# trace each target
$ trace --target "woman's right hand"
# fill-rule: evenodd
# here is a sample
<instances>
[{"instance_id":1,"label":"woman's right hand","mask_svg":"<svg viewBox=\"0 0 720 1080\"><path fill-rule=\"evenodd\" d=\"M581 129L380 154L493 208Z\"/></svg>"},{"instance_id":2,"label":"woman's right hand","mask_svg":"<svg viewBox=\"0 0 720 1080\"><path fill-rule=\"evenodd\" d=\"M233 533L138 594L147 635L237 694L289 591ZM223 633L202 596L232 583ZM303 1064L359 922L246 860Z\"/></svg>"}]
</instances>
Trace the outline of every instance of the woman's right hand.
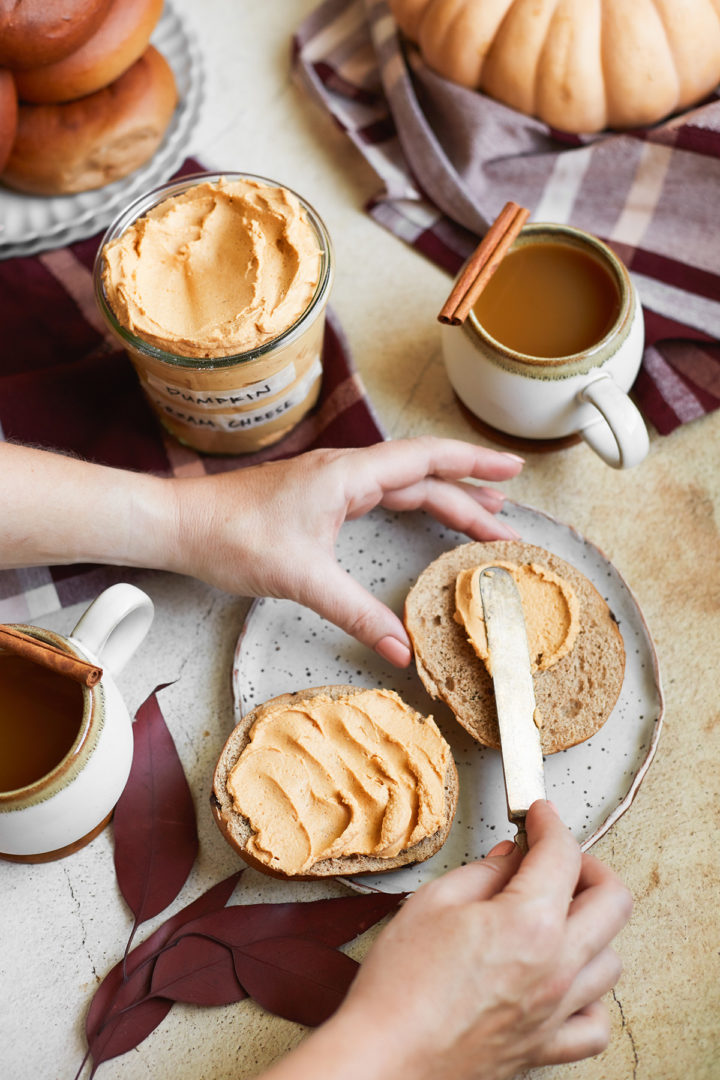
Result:
<instances>
[{"instance_id":1,"label":"woman's right hand","mask_svg":"<svg viewBox=\"0 0 720 1080\"><path fill-rule=\"evenodd\" d=\"M497 846L486 859L457 868L418 890L391 921L371 949L339 1011L267 1079L300 1080L312 1076L311 1053L315 1058L315 1076L331 1076L340 1080L364 1076L382 1080L502 1080L528 1067L569 1062L600 1053L608 1045L609 1023L602 997L616 984L622 965L610 943L631 916L631 895L614 873L593 856L583 854L550 803L536 802L527 817L529 852L524 858L509 840ZM284 1071L297 1055L297 1071Z\"/></svg>"}]
</instances>

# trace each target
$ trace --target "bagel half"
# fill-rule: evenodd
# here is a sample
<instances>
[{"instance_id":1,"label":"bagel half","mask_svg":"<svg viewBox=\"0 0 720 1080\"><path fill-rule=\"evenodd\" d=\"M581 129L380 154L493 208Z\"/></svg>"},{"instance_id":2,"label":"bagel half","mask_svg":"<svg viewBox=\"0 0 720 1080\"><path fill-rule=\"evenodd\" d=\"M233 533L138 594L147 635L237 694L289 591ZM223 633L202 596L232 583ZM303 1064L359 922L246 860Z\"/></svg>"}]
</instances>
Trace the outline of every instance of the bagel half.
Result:
<instances>
[{"instance_id":1,"label":"bagel half","mask_svg":"<svg viewBox=\"0 0 720 1080\"><path fill-rule=\"evenodd\" d=\"M238 723L225 744L215 771L210 801L215 820L226 840L250 866L273 877L296 880L310 880L326 877L381 873L426 860L436 853L446 840L454 817L458 794L458 776L450 748L440 736L447 749L447 765L444 783L444 817L440 828L431 835L391 857L382 857L362 854L322 859L311 866L303 873L288 874L262 862L249 852L247 845L254 833L250 821L236 810L227 787L228 777L243 751L248 746L253 725L276 706L290 706L319 697L329 697L336 701L360 694L375 694L379 692L348 685L337 685L312 688L276 697L254 708ZM417 724L434 723L410 709Z\"/></svg>"},{"instance_id":2,"label":"bagel half","mask_svg":"<svg viewBox=\"0 0 720 1080\"><path fill-rule=\"evenodd\" d=\"M177 105L177 90L172 70L160 53L150 46L139 60L123 75L108 87L79 100L59 105L20 105L17 134L8 160L0 178L8 186L24 192L40 195L72 194L102 187L131 173L152 157L162 140Z\"/></svg>"},{"instance_id":3,"label":"bagel half","mask_svg":"<svg viewBox=\"0 0 720 1080\"><path fill-rule=\"evenodd\" d=\"M16 91L13 76L9 71L0 68L0 169L1 171L9 157L16 136L18 119L18 108Z\"/></svg>"},{"instance_id":4,"label":"bagel half","mask_svg":"<svg viewBox=\"0 0 720 1080\"><path fill-rule=\"evenodd\" d=\"M68 55L80 47L98 27L108 11L111 0L0 0L0 64L18 70L53 63Z\"/></svg>"},{"instance_id":5,"label":"bagel half","mask_svg":"<svg viewBox=\"0 0 720 1080\"><path fill-rule=\"evenodd\" d=\"M445 702L468 733L480 743L499 750L500 743L492 679L469 643L464 628L455 621L455 580L459 571L496 560L525 564L534 563L547 567L570 583L580 603L580 629L573 649L554 665L533 675L536 705L543 722L540 733L543 754L553 754L590 738L600 729L610 715L622 689L626 653L620 631L606 603L590 581L572 565L544 549L514 540L465 544L443 554L422 572L406 598L404 621L413 646L417 671L430 696Z\"/></svg>"},{"instance_id":6,"label":"bagel half","mask_svg":"<svg viewBox=\"0 0 720 1080\"><path fill-rule=\"evenodd\" d=\"M112 0L109 9L100 23L91 35L80 47L53 63L48 63L15 74L20 101L39 104L68 102L91 94L113 83L142 56L148 46L151 35L162 13L163 0Z\"/></svg>"}]
</instances>

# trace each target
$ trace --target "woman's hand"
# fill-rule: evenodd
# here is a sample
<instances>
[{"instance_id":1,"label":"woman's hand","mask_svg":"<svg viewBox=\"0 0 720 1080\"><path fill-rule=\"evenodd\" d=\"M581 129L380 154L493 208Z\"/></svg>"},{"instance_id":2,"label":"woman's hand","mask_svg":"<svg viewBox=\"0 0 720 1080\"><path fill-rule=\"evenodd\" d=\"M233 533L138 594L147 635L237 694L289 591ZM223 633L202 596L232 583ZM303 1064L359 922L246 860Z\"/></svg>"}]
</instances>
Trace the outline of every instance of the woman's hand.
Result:
<instances>
[{"instance_id":1,"label":"woman's hand","mask_svg":"<svg viewBox=\"0 0 720 1080\"><path fill-rule=\"evenodd\" d=\"M296 1052L269 1073L266 1080L300 1080L321 1075L346 1080L369 1076L381 1080L500 1080L528 1067L569 1062L599 1053L608 1045L609 1025L603 998L620 976L621 964L610 943L631 915L631 896L613 872L592 856L584 855L549 803L536 802L526 818L530 851L524 858L508 840L497 846L486 859L456 869L418 890L391 921L371 949L339 1011Z\"/></svg>"},{"instance_id":2,"label":"woman's hand","mask_svg":"<svg viewBox=\"0 0 720 1080\"><path fill-rule=\"evenodd\" d=\"M245 595L285 597L305 604L399 666L408 664L412 655L402 621L339 566L335 556L335 544L342 522L357 518L378 505L391 510L426 510L442 523L477 540L517 538L515 531L494 516L505 498L492 488L466 483L465 479L500 481L514 477L522 468L522 458L457 441L425 437L381 443L364 449L312 451L292 459L208 477L172 481L177 499L178 523L175 557L170 568L191 574L228 591Z\"/></svg>"},{"instance_id":3,"label":"woman's hand","mask_svg":"<svg viewBox=\"0 0 720 1080\"><path fill-rule=\"evenodd\" d=\"M382 443L363 449L313 451L291 459L199 478L167 479L98 465L59 454L0 442L0 498L13 511L0 518L0 567L96 562L181 572L240 595L285 597L305 604L397 665L410 663L410 647L401 620L337 565L334 548L341 524L379 505L392 510L424 509L448 526L477 539L513 538L514 531L494 517L504 501L501 493L489 487L466 483L466 479L500 481L514 477L522 467L521 458L453 440L428 437Z\"/></svg>"}]
</instances>

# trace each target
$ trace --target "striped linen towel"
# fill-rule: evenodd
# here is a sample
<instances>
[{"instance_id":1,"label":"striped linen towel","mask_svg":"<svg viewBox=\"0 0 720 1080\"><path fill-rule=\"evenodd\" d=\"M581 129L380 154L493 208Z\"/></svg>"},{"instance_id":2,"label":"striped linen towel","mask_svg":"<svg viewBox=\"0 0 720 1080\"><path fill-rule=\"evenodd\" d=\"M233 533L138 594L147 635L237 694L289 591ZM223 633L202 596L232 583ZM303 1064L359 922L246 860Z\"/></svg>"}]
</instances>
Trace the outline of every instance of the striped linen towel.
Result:
<instances>
[{"instance_id":1,"label":"striped linen towel","mask_svg":"<svg viewBox=\"0 0 720 1080\"><path fill-rule=\"evenodd\" d=\"M0 262L0 324L3 330L0 352L0 438L73 453L104 464L163 475L197 476L288 457L315 447L366 446L385 438L354 367L341 329L332 311L328 311L323 351L323 380L319 402L313 411L280 443L250 456L206 457L188 449L164 431L146 402L128 358L109 336L95 304L91 271L101 236L95 236L62 249ZM0 571L0 621L26 622L75 603L90 600L108 585L120 580L133 580L137 572L121 568L82 565ZM188 162L181 173L200 171L197 162Z\"/></svg>"},{"instance_id":2,"label":"striped linen towel","mask_svg":"<svg viewBox=\"0 0 720 1080\"><path fill-rule=\"evenodd\" d=\"M427 68L414 48L402 40L385 0L326 0L301 24L292 43L296 78L329 111L379 177L383 187L366 208L375 220L451 273L455 273L509 198L529 208L533 219L566 223L592 232L609 244L630 268L644 305L647 350L632 393L646 418L662 436L720 406L720 105L717 92L708 103L650 129L585 137L567 136L480 94L450 83Z\"/></svg>"}]
</instances>

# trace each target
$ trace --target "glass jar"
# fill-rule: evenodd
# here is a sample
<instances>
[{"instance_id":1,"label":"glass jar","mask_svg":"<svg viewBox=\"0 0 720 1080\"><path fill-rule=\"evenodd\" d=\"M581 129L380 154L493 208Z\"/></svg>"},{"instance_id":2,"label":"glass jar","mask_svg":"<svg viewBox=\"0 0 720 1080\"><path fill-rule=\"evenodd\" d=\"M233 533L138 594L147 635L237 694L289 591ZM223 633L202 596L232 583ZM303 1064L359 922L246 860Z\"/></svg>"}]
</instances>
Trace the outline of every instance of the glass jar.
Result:
<instances>
[{"instance_id":1,"label":"glass jar","mask_svg":"<svg viewBox=\"0 0 720 1080\"><path fill-rule=\"evenodd\" d=\"M311 205L289 187L252 174L227 172L197 174L162 185L136 199L109 227L101 243L94 267L95 293L99 309L110 330L127 351L148 400L164 427L181 442L201 452L225 455L251 453L278 442L302 420L318 401L322 378L322 352L326 306L333 278L333 253L327 228ZM318 243L319 275L311 300L293 322L255 348L227 355L189 356L167 351L124 326L111 306L103 279L106 245L118 238L152 209L200 184L241 180L289 192L298 202Z\"/></svg>"}]
</instances>

